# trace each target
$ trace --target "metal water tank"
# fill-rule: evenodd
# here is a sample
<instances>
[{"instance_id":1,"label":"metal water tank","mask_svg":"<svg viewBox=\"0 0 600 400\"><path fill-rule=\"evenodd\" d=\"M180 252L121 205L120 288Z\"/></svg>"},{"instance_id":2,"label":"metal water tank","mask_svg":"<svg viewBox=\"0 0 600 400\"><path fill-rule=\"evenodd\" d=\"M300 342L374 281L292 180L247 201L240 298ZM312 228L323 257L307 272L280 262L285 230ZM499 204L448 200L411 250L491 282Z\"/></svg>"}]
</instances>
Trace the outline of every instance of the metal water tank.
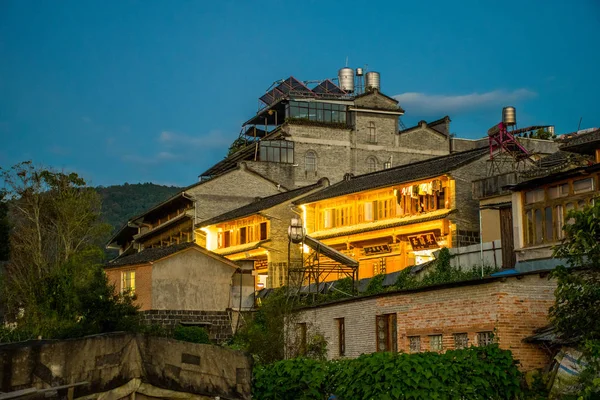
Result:
<instances>
[{"instance_id":1,"label":"metal water tank","mask_svg":"<svg viewBox=\"0 0 600 400\"><path fill-rule=\"evenodd\" d=\"M366 79L366 83L365 86L367 90L374 89L380 90L380 72L370 71L365 74Z\"/></svg>"},{"instance_id":2,"label":"metal water tank","mask_svg":"<svg viewBox=\"0 0 600 400\"><path fill-rule=\"evenodd\" d=\"M356 76L363 76L363 68L359 68L361 67L357 68L356 69Z\"/></svg>"},{"instance_id":3,"label":"metal water tank","mask_svg":"<svg viewBox=\"0 0 600 400\"><path fill-rule=\"evenodd\" d=\"M339 87L346 92L354 92L354 69L346 67L342 68L338 71L338 77Z\"/></svg>"},{"instance_id":4,"label":"metal water tank","mask_svg":"<svg viewBox=\"0 0 600 400\"><path fill-rule=\"evenodd\" d=\"M503 108L502 113L502 122L507 126L512 126L516 125L516 111L515 107L509 106Z\"/></svg>"}]
</instances>

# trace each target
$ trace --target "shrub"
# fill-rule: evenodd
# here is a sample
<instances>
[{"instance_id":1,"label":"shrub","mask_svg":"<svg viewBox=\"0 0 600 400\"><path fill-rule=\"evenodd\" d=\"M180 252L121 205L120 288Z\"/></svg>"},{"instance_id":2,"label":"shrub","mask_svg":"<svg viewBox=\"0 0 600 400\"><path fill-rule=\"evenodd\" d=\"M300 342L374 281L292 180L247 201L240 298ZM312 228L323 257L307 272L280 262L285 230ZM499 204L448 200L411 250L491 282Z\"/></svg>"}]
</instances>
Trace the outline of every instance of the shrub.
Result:
<instances>
[{"instance_id":1,"label":"shrub","mask_svg":"<svg viewBox=\"0 0 600 400\"><path fill-rule=\"evenodd\" d=\"M195 343L204 344L210 344L210 340L207 332L205 328L194 326L183 326L179 325L174 329L174 333L173 337L177 340Z\"/></svg>"},{"instance_id":2,"label":"shrub","mask_svg":"<svg viewBox=\"0 0 600 400\"><path fill-rule=\"evenodd\" d=\"M522 376L515 364L510 351L502 350L496 345L449 351L443 354L433 353L404 354L400 353L377 353L361 356L355 359L331 361L317 361L302 358L282 361L269 365L255 368L254 375L253 394L255 398L263 400L278 399L324 399L333 393L340 399L452 399L456 398L475 399L514 399L524 395L520 385Z\"/></svg>"}]
</instances>

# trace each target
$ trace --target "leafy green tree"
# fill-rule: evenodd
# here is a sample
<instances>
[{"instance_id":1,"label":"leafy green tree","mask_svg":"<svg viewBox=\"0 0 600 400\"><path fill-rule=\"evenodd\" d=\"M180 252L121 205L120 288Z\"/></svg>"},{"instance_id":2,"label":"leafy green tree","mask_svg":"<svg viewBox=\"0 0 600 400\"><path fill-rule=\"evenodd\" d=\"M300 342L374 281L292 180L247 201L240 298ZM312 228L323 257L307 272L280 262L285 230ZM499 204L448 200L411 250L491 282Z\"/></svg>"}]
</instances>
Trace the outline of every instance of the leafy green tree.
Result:
<instances>
[{"instance_id":1,"label":"leafy green tree","mask_svg":"<svg viewBox=\"0 0 600 400\"><path fill-rule=\"evenodd\" d=\"M123 327L124 323L135 322L137 313L131 299L115 294L100 266L104 255L98 245L107 232L108 226L100 221L100 202L98 194L91 188L87 187L84 180L74 173L67 174L35 167L29 161L15 165L7 170L0 170L0 176L8 187L6 195L9 200L10 242L10 260L5 264L0 290L0 299L10 320L17 322L17 332L4 333L0 340L8 340L12 337L62 337L103 332Z\"/></svg>"},{"instance_id":2,"label":"leafy green tree","mask_svg":"<svg viewBox=\"0 0 600 400\"><path fill-rule=\"evenodd\" d=\"M4 192L0 191L0 263L4 261L8 261L10 245L9 244L9 238L10 226L8 220L8 203L4 200L5 194Z\"/></svg>"},{"instance_id":3,"label":"leafy green tree","mask_svg":"<svg viewBox=\"0 0 600 400\"><path fill-rule=\"evenodd\" d=\"M581 211L572 211L568 214L569 222L564 226L565 238L563 242L554 249L554 257L566 260L569 268L561 265L552 273L557 280L556 301L550 312L553 323L562 338L578 342L588 363L588 367L581 377L583 388L579 398L597 398L600 394L600 210L600 201L596 201L594 205Z\"/></svg>"},{"instance_id":4,"label":"leafy green tree","mask_svg":"<svg viewBox=\"0 0 600 400\"><path fill-rule=\"evenodd\" d=\"M227 156L229 156L235 153L243 148L247 145L247 141L243 138L241 137L236 138L229 147Z\"/></svg>"}]
</instances>

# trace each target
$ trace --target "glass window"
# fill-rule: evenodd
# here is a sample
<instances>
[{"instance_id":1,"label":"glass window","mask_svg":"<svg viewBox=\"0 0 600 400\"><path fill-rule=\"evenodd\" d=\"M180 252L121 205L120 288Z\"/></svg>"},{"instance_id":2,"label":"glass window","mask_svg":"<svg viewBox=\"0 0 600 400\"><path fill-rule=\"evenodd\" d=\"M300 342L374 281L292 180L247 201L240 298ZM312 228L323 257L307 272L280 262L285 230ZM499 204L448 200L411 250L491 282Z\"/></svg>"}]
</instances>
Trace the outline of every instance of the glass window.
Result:
<instances>
[{"instance_id":1,"label":"glass window","mask_svg":"<svg viewBox=\"0 0 600 400\"><path fill-rule=\"evenodd\" d=\"M430 347L430 351L442 351L443 348L442 335L431 335L430 337L429 335Z\"/></svg>"},{"instance_id":2,"label":"glass window","mask_svg":"<svg viewBox=\"0 0 600 400\"><path fill-rule=\"evenodd\" d=\"M260 141L260 160L263 161L277 162L288 163L293 163L293 156L294 142L282 140L276 140L270 141Z\"/></svg>"},{"instance_id":3,"label":"glass window","mask_svg":"<svg viewBox=\"0 0 600 400\"><path fill-rule=\"evenodd\" d=\"M534 227L533 214L533 210L528 210L526 213L526 229L527 233L526 236L527 240L527 244L533 244L534 242Z\"/></svg>"},{"instance_id":4,"label":"glass window","mask_svg":"<svg viewBox=\"0 0 600 400\"><path fill-rule=\"evenodd\" d=\"M372 221L373 219L373 203L371 202L366 202L368 203L364 203L364 220L367 221Z\"/></svg>"},{"instance_id":5,"label":"glass window","mask_svg":"<svg viewBox=\"0 0 600 400\"><path fill-rule=\"evenodd\" d=\"M478 346L485 346L489 345L493 343L493 332L489 331L485 331L487 332L479 332L477 335L477 342Z\"/></svg>"},{"instance_id":6,"label":"glass window","mask_svg":"<svg viewBox=\"0 0 600 400\"><path fill-rule=\"evenodd\" d=\"M542 189L536 189L538 190L534 190L526 192L526 204L531 204L537 202L543 201L544 199L544 190Z\"/></svg>"},{"instance_id":7,"label":"glass window","mask_svg":"<svg viewBox=\"0 0 600 400\"><path fill-rule=\"evenodd\" d=\"M454 345L455 349L460 349L467 348L468 346L468 334L466 333L458 333L453 335L454 337Z\"/></svg>"},{"instance_id":8,"label":"glass window","mask_svg":"<svg viewBox=\"0 0 600 400\"><path fill-rule=\"evenodd\" d=\"M397 351L397 335L396 314L387 314L383 315L376 315L376 323L377 335L376 339L377 343L377 351Z\"/></svg>"},{"instance_id":9,"label":"glass window","mask_svg":"<svg viewBox=\"0 0 600 400\"><path fill-rule=\"evenodd\" d=\"M305 156L305 170L308 172L315 172L317 169L317 162L316 153L313 151L308 151Z\"/></svg>"},{"instance_id":10,"label":"glass window","mask_svg":"<svg viewBox=\"0 0 600 400\"><path fill-rule=\"evenodd\" d=\"M267 222L261 222L260 225L259 229L260 231L260 235L259 240L266 240L268 235L267 234Z\"/></svg>"},{"instance_id":11,"label":"glass window","mask_svg":"<svg viewBox=\"0 0 600 400\"><path fill-rule=\"evenodd\" d=\"M417 353L421 351L421 345L420 336L410 336L409 338L408 336L409 342L409 349L410 353Z\"/></svg>"},{"instance_id":12,"label":"glass window","mask_svg":"<svg viewBox=\"0 0 600 400\"><path fill-rule=\"evenodd\" d=\"M575 194L586 192L594 190L594 182L593 178L585 178L587 179L578 180L573 182L573 190Z\"/></svg>"},{"instance_id":13,"label":"glass window","mask_svg":"<svg viewBox=\"0 0 600 400\"><path fill-rule=\"evenodd\" d=\"M536 209L534 213L535 217L535 243L538 244L543 242L543 219L542 210L540 209Z\"/></svg>"},{"instance_id":14,"label":"glass window","mask_svg":"<svg viewBox=\"0 0 600 400\"><path fill-rule=\"evenodd\" d=\"M134 269L129 271L123 271L122 274L122 291L125 292L134 292L135 290L135 273Z\"/></svg>"},{"instance_id":15,"label":"glass window","mask_svg":"<svg viewBox=\"0 0 600 400\"><path fill-rule=\"evenodd\" d=\"M386 161L384 164L383 168L386 169L392 168L391 167L391 163L390 161Z\"/></svg>"},{"instance_id":16,"label":"glass window","mask_svg":"<svg viewBox=\"0 0 600 400\"><path fill-rule=\"evenodd\" d=\"M376 129L375 124L374 122L369 122L368 127L367 138L367 142L370 143L377 143Z\"/></svg>"},{"instance_id":17,"label":"glass window","mask_svg":"<svg viewBox=\"0 0 600 400\"><path fill-rule=\"evenodd\" d=\"M564 223L564 210L562 205L557 205L555 208L556 217L555 230L555 237L558 239L563 239L564 237L564 233L563 229Z\"/></svg>"},{"instance_id":18,"label":"glass window","mask_svg":"<svg viewBox=\"0 0 600 400\"><path fill-rule=\"evenodd\" d=\"M554 240L553 230L554 232L553 217L552 208L550 207L546 207L544 211L545 217L545 222L544 220L545 228L544 241L546 242L550 242Z\"/></svg>"},{"instance_id":19,"label":"glass window","mask_svg":"<svg viewBox=\"0 0 600 400\"><path fill-rule=\"evenodd\" d=\"M549 199L554 199L568 196L569 194L569 183L559 185L548 188L548 195Z\"/></svg>"}]
</instances>

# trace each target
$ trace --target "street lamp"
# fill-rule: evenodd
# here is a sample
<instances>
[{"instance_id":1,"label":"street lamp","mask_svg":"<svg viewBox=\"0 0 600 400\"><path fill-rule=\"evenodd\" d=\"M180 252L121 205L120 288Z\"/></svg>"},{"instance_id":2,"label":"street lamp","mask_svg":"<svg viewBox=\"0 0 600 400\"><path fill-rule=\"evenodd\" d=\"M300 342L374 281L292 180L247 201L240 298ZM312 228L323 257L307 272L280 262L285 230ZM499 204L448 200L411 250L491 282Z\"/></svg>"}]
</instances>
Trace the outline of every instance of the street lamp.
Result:
<instances>
[{"instance_id":1,"label":"street lamp","mask_svg":"<svg viewBox=\"0 0 600 400\"><path fill-rule=\"evenodd\" d=\"M290 225L288 228L288 236L291 242L295 243L299 243L303 241L304 235L304 229L302 225L302 220L298 217L292 217Z\"/></svg>"}]
</instances>

